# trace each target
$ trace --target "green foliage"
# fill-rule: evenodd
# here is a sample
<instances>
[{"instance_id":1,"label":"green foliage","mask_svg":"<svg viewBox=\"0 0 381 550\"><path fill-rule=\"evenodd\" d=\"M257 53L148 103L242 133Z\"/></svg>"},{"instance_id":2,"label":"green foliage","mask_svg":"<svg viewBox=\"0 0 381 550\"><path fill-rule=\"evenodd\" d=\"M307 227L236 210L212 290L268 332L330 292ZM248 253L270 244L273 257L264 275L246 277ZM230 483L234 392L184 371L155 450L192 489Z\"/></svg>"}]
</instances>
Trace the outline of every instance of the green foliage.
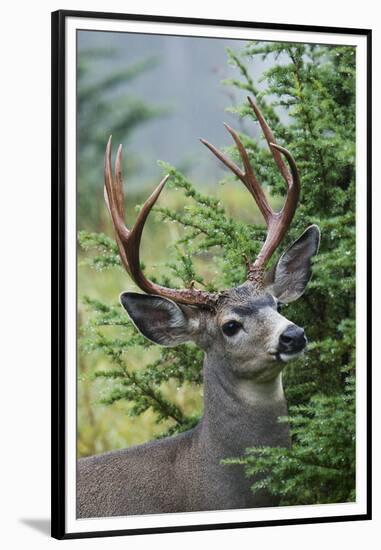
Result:
<instances>
[{"instance_id":1,"label":"green foliage","mask_svg":"<svg viewBox=\"0 0 381 550\"><path fill-rule=\"evenodd\" d=\"M286 308L285 315L307 330L310 342L308 354L302 359L286 367L284 376L293 444L291 449L267 448L250 450L242 457L231 458L226 462L242 464L248 476L260 473L262 478L253 485L253 491L265 488L280 497L283 504L294 504L353 501L354 497L355 440L354 359L355 331L355 167L355 53L353 48L258 42L248 44L241 53L228 51L228 62L236 68L238 76L225 84L254 96L269 122L279 143L287 147L296 159L302 178L301 201L291 229L285 241L286 246L300 235L310 223L317 223L322 231L321 249L314 265L314 275L304 298ZM193 346L184 345L173 348L157 348L141 337L118 305L108 305L99 300L84 298L88 320L82 329L82 354L89 353L108 358L105 366L96 370L93 383L104 382L101 403L110 407L122 402L127 404L129 415L141 418L149 411L153 411L157 422L164 427L160 436L181 432L194 425L201 414L199 399L183 402L177 398L177 390L196 396L202 383L202 352ZM174 167L162 163L164 173L170 173L167 196L181 191L185 202L180 208L156 206L156 215L163 225L177 228L175 242L169 247L166 262L146 267L147 275L158 282L172 286L189 285L193 282L199 287L216 290L240 284L245 278L244 254L255 258L265 237L265 228L253 204L251 224L235 219L218 198L202 194ZM256 126L252 112L246 102L229 109L243 119L250 135L240 133L256 173L275 205L281 203L285 185L260 134L254 137ZM81 232L78 240L85 253L85 262L97 270L121 268L114 241L105 235ZM251 66L258 57L274 60L257 83L251 77ZM134 361L136 352L143 349L145 360L137 367ZM235 179L228 173L222 183L236 187ZM238 163L237 151L231 146L227 151Z\"/></svg>"},{"instance_id":2,"label":"green foliage","mask_svg":"<svg viewBox=\"0 0 381 550\"><path fill-rule=\"evenodd\" d=\"M194 187L185 177L174 168L167 164L161 163L164 171L170 175L169 186L184 190L185 196L192 199L191 203L185 207L182 212L176 212L168 208L155 208L161 215L162 221L176 222L180 224L184 230L184 234L177 244L182 245L186 252L186 257L179 253L179 259L184 264L184 258L188 258L188 272L192 275L192 279L206 286L208 290L215 290L216 286L211 281L208 285L189 268L191 256L204 255L208 252L217 256L220 270L219 288L234 286L243 282L245 274L244 254L252 256L259 252L260 242L265 234L264 228L246 225L228 216L226 210L216 198L201 194ZM189 284L189 280L184 271L178 271L183 283Z\"/></svg>"},{"instance_id":3,"label":"green foliage","mask_svg":"<svg viewBox=\"0 0 381 550\"><path fill-rule=\"evenodd\" d=\"M86 258L85 262L90 266L97 270L102 270L122 265L121 262L117 246L115 240L102 233L91 233L83 230L78 232L78 242L84 251L93 250L97 250L97 255L93 254L89 257Z\"/></svg>"}]
</instances>

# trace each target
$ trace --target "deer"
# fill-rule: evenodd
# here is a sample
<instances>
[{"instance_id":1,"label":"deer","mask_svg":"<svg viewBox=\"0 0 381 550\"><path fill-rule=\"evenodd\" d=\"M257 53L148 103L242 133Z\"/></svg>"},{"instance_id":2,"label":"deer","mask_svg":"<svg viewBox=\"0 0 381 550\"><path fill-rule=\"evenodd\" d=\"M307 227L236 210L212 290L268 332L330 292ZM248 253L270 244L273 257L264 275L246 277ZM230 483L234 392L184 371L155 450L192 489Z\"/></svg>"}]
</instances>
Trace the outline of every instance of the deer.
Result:
<instances>
[{"instance_id":1,"label":"deer","mask_svg":"<svg viewBox=\"0 0 381 550\"><path fill-rule=\"evenodd\" d=\"M283 239L294 217L300 194L300 179L295 160L289 151L276 143L273 133L256 103L249 97L249 104L255 114L277 167L286 184L286 195L282 209L278 212L273 210L252 168L248 153L236 131L225 124L235 143L242 161L243 169L205 139L200 140L245 186L258 206L267 226L267 235L255 261L246 258L247 278L240 286L212 293L195 287L180 289L167 288L147 279L140 266L140 245L144 225L169 176L165 176L143 205L131 230L126 227L121 160L122 146L118 147L113 174L111 163L111 136L107 144L104 165L104 195L113 226L121 261L129 276L143 293L123 292L119 300L135 326L147 339L161 346L173 346L192 341L204 351L203 376L204 409L201 419L195 427L183 433L118 450L79 459L77 469L77 518L87 518L268 507L277 506L280 500L266 491L252 492L251 485L255 480L246 477L243 466L222 464L224 458L242 456L247 448L266 446L290 448L291 442L288 422L278 422L288 411L282 381L282 371L287 363L304 353L307 343L305 331L281 314L281 306L297 300L304 292L312 274L312 263L320 244L320 231L317 225L311 225L285 250L272 268L268 269L267 264Z\"/></svg>"}]
</instances>

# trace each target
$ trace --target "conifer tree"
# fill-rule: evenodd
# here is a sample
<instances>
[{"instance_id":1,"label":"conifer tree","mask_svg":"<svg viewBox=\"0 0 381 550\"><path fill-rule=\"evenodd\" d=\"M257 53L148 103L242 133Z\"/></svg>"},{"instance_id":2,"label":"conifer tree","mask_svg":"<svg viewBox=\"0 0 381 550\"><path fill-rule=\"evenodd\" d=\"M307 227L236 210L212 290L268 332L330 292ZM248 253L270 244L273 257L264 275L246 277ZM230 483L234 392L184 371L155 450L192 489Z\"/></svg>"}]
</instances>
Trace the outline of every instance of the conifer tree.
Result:
<instances>
[{"instance_id":1,"label":"conifer tree","mask_svg":"<svg viewBox=\"0 0 381 550\"><path fill-rule=\"evenodd\" d=\"M286 316L306 329L310 342L308 354L285 368L284 379L293 444L291 449L249 449L243 457L226 457L225 464L241 464L249 476L262 473L262 479L253 485L253 492L264 488L280 496L282 504L303 504L353 501L355 497L355 162L355 49L350 47L257 42L249 44L239 53L228 50L228 61L236 70L238 77L225 82L228 86L254 96L280 143L289 149L295 158L302 178L301 200L292 227L283 244L283 249L311 223L318 223L322 232L322 240L312 279L304 297L287 307ZM109 360L109 368L96 371L94 377L107 381L108 392L102 400L108 405L125 399L130 405L129 414L139 416L149 408L155 412L157 422L167 426L161 435L168 435L187 430L199 420L201 410L187 411L177 405L165 389L173 380L177 387L202 387L202 352L193 345L182 345L175 348L160 348L157 357L136 369L130 367L129 352L138 347L147 350L153 345L140 335L118 304L84 298L92 313L82 344L84 350L104 354ZM157 219L181 227L181 237L173 244L171 260L148 277L169 286L194 284L212 290L238 285L245 280L244 254L254 257L260 248L266 232L259 217L251 224L233 219L216 198L202 193L175 168L162 162L164 173L170 173L170 186L182 191L187 200L185 208L179 210L161 206L156 207ZM241 137L260 180L275 200L284 193L283 184L267 148L255 137L241 133ZM98 269L120 269L120 262L113 238L105 235L80 232L79 242L89 255L91 264ZM273 63L257 83L250 76L251 66L258 57L273 59ZM253 124L251 111L246 102L229 110ZM238 160L237 152L232 146L227 152ZM210 277L212 263L218 274ZM225 183L234 178L229 174L224 179Z\"/></svg>"}]
</instances>

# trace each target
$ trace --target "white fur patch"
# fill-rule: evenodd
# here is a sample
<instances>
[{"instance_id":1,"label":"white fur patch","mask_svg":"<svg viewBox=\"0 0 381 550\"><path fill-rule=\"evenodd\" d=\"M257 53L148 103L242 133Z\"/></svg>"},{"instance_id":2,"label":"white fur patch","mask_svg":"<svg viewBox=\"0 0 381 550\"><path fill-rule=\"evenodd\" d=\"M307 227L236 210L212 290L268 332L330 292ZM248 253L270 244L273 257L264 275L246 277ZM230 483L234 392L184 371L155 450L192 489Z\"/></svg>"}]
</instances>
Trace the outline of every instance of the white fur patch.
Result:
<instances>
[{"instance_id":1,"label":"white fur patch","mask_svg":"<svg viewBox=\"0 0 381 550\"><path fill-rule=\"evenodd\" d=\"M280 353L279 355L280 359L284 362L287 362L292 360L295 359L303 354L303 351L299 351L299 352L287 354L285 353Z\"/></svg>"}]
</instances>

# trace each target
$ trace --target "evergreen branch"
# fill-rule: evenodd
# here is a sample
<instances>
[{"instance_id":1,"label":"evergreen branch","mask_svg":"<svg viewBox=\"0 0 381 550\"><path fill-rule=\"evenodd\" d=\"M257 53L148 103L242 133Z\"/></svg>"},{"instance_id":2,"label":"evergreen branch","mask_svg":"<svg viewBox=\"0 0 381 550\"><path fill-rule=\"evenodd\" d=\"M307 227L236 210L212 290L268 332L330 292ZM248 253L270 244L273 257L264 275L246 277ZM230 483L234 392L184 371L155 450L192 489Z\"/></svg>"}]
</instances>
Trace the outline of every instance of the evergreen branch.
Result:
<instances>
[{"instance_id":1,"label":"evergreen branch","mask_svg":"<svg viewBox=\"0 0 381 550\"><path fill-rule=\"evenodd\" d=\"M108 357L118 366L124 378L130 387L140 389L140 395L136 397L148 398L151 407L165 418L171 418L177 423L182 424L184 420L183 414L181 410L173 404L164 399L158 390L155 390L138 378L137 373L129 371L123 361L121 352L115 350L114 348L100 332L97 333L99 341L102 345L103 350ZM117 399L122 399L124 394L121 392L117 394ZM114 398L112 402L116 401Z\"/></svg>"}]
</instances>

